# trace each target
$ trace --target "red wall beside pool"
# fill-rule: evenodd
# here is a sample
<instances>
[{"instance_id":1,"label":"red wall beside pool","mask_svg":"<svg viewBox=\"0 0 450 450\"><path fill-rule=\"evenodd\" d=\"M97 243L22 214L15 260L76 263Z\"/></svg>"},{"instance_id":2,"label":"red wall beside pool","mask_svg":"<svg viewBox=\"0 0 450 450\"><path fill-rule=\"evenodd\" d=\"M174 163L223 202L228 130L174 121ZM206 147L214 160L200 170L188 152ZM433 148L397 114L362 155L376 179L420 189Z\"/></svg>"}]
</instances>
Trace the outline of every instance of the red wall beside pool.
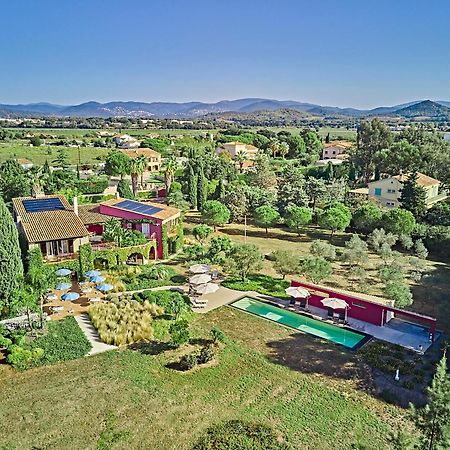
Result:
<instances>
[{"instance_id":1,"label":"red wall beside pool","mask_svg":"<svg viewBox=\"0 0 450 450\"><path fill-rule=\"evenodd\" d=\"M348 317L376 325L381 326L385 325L387 321L388 313L392 313L396 315L410 319L415 322L419 322L429 327L430 334L433 340L436 332L436 318L427 316L380 303L363 299L355 295L343 293L312 284L292 280L290 286L297 287L302 287L311 292L307 302L312 306L327 310L321 302L322 298L332 297L344 300L349 306L347 313Z\"/></svg>"}]
</instances>

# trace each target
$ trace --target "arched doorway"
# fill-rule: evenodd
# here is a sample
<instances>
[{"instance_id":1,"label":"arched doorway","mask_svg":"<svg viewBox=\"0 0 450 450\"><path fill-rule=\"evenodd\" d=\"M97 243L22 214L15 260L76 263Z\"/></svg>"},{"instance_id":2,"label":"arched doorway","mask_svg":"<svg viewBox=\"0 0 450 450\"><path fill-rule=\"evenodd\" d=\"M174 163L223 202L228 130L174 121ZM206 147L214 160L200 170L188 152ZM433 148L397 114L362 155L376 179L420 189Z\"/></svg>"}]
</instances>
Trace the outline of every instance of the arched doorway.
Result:
<instances>
[{"instance_id":1,"label":"arched doorway","mask_svg":"<svg viewBox=\"0 0 450 450\"><path fill-rule=\"evenodd\" d=\"M93 262L94 268L97 269L104 270L109 269L109 262L107 259L99 257L100 258L95 258Z\"/></svg>"},{"instance_id":2,"label":"arched doorway","mask_svg":"<svg viewBox=\"0 0 450 450\"><path fill-rule=\"evenodd\" d=\"M157 258L156 251L155 247L151 247L149 254L149 260L156 260Z\"/></svg>"},{"instance_id":3,"label":"arched doorway","mask_svg":"<svg viewBox=\"0 0 450 450\"><path fill-rule=\"evenodd\" d=\"M131 265L141 265L145 263L145 259L143 254L139 253L136 252L129 255L127 259L126 264Z\"/></svg>"}]
</instances>

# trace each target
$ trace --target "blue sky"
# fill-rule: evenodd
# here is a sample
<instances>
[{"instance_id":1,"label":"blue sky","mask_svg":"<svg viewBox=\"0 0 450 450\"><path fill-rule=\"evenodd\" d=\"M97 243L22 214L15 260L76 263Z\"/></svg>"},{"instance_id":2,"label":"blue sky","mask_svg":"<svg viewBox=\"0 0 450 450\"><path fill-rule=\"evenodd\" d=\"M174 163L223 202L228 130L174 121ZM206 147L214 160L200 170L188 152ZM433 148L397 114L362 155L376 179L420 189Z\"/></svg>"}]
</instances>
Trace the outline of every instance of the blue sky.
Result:
<instances>
[{"instance_id":1,"label":"blue sky","mask_svg":"<svg viewBox=\"0 0 450 450\"><path fill-rule=\"evenodd\" d=\"M0 22L0 103L22 103L44 101L67 104L89 101L133 100L142 101L212 101L245 97L258 97L299 100L328 105L366 107L395 104L417 99L450 100L450 1L443 0L179 0L16 0L2 2Z\"/></svg>"}]
</instances>

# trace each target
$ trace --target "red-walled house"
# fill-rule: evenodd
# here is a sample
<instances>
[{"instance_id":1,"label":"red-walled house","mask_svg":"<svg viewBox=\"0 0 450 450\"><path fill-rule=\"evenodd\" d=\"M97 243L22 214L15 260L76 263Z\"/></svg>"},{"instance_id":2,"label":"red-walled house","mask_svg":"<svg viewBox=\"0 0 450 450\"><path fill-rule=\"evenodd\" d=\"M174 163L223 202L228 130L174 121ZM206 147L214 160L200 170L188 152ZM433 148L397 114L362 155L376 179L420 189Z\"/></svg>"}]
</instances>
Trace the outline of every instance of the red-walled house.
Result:
<instances>
[{"instance_id":1,"label":"red-walled house","mask_svg":"<svg viewBox=\"0 0 450 450\"><path fill-rule=\"evenodd\" d=\"M340 299L345 301L348 305L347 312L348 317L352 318L383 327L395 316L400 316L414 323L418 322L424 326L428 327L431 339L434 340L436 329L436 319L431 317L394 307L391 301L380 299L376 301L369 300L358 294L353 294L343 291L339 291L308 283L291 280L291 286L296 287L303 287L309 291L308 304L321 309L327 309L321 302L324 298L331 297Z\"/></svg>"},{"instance_id":2,"label":"red-walled house","mask_svg":"<svg viewBox=\"0 0 450 450\"><path fill-rule=\"evenodd\" d=\"M127 199L119 198L106 201L96 205L82 205L78 206L78 213L81 220L91 235L97 236L101 237L104 231L104 224L112 217L120 219L124 227L133 230L141 231L148 239L155 239L157 244L157 255L152 255L154 259L163 257L162 230L165 225L169 238L176 236L176 228L179 223L181 213L179 209L162 204L153 202L140 202ZM174 252L169 248L169 254Z\"/></svg>"}]
</instances>

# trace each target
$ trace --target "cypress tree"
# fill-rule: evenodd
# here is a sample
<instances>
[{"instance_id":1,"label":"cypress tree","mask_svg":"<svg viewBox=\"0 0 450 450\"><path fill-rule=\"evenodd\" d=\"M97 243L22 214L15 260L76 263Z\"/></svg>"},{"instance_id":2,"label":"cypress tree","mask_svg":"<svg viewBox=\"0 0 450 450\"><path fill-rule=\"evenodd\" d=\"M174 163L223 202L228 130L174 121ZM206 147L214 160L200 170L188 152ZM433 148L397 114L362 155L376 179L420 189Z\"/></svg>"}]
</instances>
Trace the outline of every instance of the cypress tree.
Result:
<instances>
[{"instance_id":1,"label":"cypress tree","mask_svg":"<svg viewBox=\"0 0 450 450\"><path fill-rule=\"evenodd\" d=\"M191 164L189 164L188 179L188 199L191 205L192 210L193 209L197 209L197 177Z\"/></svg>"},{"instance_id":2,"label":"cypress tree","mask_svg":"<svg viewBox=\"0 0 450 450\"><path fill-rule=\"evenodd\" d=\"M203 168L201 165L199 168L199 172L197 178L197 206L199 210L202 210L204 204L207 199L207 184Z\"/></svg>"},{"instance_id":3,"label":"cypress tree","mask_svg":"<svg viewBox=\"0 0 450 450\"><path fill-rule=\"evenodd\" d=\"M5 204L2 198L0 198L0 309L9 303L13 291L19 287L19 281L23 276L23 266L21 258L21 253L18 232L12 216Z\"/></svg>"},{"instance_id":4,"label":"cypress tree","mask_svg":"<svg viewBox=\"0 0 450 450\"><path fill-rule=\"evenodd\" d=\"M401 191L400 201L403 209L410 211L417 220L423 217L426 211L426 193L423 187L418 185L417 180L418 176L417 172L412 172L407 179L403 184Z\"/></svg>"}]
</instances>

